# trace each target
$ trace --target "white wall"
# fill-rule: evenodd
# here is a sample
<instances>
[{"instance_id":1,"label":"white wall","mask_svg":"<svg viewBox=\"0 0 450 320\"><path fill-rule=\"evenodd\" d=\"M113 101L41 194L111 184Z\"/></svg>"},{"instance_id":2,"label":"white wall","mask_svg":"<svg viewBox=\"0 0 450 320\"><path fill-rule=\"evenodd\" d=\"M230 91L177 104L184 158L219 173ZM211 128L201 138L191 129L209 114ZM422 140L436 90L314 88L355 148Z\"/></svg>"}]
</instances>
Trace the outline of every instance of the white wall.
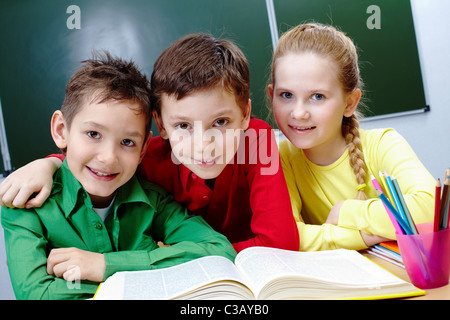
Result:
<instances>
[{"instance_id":1,"label":"white wall","mask_svg":"<svg viewBox=\"0 0 450 320\"><path fill-rule=\"evenodd\" d=\"M450 39L449 35L450 27L449 17L450 13L450 0L411 0L414 21L422 72L425 92L427 103L431 108L430 112L387 119L370 121L361 123L361 127L368 129L373 128L390 127L394 128L402 134L413 148L420 159L435 178L443 178L445 170L450 168L450 46Z\"/></svg>"}]
</instances>

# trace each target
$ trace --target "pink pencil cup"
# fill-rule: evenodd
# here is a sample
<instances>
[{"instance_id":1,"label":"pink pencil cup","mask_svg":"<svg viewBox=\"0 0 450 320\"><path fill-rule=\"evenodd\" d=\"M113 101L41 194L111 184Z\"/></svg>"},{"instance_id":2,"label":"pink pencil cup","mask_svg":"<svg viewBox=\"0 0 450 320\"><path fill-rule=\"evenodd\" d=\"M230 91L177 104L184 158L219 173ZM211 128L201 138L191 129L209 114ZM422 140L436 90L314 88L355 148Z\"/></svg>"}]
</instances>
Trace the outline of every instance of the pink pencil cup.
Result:
<instances>
[{"instance_id":1,"label":"pink pencil cup","mask_svg":"<svg viewBox=\"0 0 450 320\"><path fill-rule=\"evenodd\" d=\"M450 266L450 230L449 228L435 232L433 232L433 222L417 225L419 235L409 235L397 234L397 240L398 244L405 268L409 276L412 283L416 286L422 289L429 289L443 286L449 284Z\"/></svg>"}]
</instances>

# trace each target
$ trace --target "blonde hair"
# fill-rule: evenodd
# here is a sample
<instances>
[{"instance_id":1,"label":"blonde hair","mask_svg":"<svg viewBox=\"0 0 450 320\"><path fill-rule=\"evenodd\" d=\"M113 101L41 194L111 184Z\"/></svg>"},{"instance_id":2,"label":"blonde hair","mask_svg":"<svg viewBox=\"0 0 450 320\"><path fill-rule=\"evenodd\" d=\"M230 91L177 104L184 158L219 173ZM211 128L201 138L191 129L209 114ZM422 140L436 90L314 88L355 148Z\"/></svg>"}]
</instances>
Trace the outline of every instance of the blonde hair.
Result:
<instances>
[{"instance_id":1,"label":"blonde hair","mask_svg":"<svg viewBox=\"0 0 450 320\"><path fill-rule=\"evenodd\" d=\"M274 52L272 63L272 83L275 84L274 73L277 59L290 53L298 53L311 52L333 60L336 64L339 71L338 78L345 93L349 93L356 89L362 89L363 84L360 75L357 51L355 46L351 39L342 32L333 27L316 23L307 23L294 27L282 35ZM350 164L355 174L358 185L356 199L365 200L367 197L364 191L367 174L359 131L359 123L358 118L362 115L356 110L351 117L343 117L342 126L342 134L348 147L350 160Z\"/></svg>"}]
</instances>

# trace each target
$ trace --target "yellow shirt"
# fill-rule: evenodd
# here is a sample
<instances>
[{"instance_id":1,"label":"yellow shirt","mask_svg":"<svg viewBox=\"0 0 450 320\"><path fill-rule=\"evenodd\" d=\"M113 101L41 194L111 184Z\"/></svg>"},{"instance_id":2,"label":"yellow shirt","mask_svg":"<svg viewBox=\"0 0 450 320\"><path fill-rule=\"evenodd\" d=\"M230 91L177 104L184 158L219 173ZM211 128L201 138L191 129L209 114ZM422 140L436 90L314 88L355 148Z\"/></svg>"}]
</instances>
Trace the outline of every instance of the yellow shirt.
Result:
<instances>
[{"instance_id":1,"label":"yellow shirt","mask_svg":"<svg viewBox=\"0 0 450 320\"><path fill-rule=\"evenodd\" d=\"M369 200L355 200L358 184L349 162L348 151L344 152L340 158L332 164L327 166L318 166L307 159L302 150L297 148L287 140L282 141L279 148L282 164L289 190L295 219L296 219L300 237L300 250L304 251L321 250L344 248L358 250L366 248L359 231L395 239L395 230L381 201L377 196L375 189L371 181L371 173L380 182L379 172L385 170L397 179L405 199L406 204L416 224L433 221L434 196L435 181L417 157L412 149L403 137L393 129L384 129L364 130L360 129L361 140L367 169L367 176L365 192ZM324 224L333 205L342 200L346 200L340 208L338 225Z\"/></svg>"}]
</instances>

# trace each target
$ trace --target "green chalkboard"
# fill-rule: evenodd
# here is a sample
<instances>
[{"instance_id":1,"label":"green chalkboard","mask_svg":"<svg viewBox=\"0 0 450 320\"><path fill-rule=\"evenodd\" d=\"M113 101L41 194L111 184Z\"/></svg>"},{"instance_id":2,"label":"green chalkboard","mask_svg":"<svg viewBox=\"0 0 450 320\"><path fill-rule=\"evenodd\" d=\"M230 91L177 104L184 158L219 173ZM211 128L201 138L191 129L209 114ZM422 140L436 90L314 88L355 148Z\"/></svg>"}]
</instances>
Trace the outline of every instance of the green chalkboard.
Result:
<instances>
[{"instance_id":1,"label":"green chalkboard","mask_svg":"<svg viewBox=\"0 0 450 320\"><path fill-rule=\"evenodd\" d=\"M354 42L358 49L362 79L365 84L364 96L366 101L367 109L364 113L367 117L407 112L413 110L428 110L426 103L411 7L410 0L316 0L312 1L298 0L274 0L274 4L279 34L283 33L291 27L301 23L313 21L333 25L346 33Z\"/></svg>"},{"instance_id":2,"label":"green chalkboard","mask_svg":"<svg viewBox=\"0 0 450 320\"><path fill-rule=\"evenodd\" d=\"M234 40L241 48L249 60L251 82L252 114L267 121L266 86L269 75L272 50L272 42L269 22L265 0L18 0L1 0L0 7L0 94L12 164L16 169L32 160L58 151L51 138L49 127L51 115L62 103L67 82L82 60L89 58L93 49L105 49L116 55L134 60L149 77L154 63L160 53L175 40L188 33L205 32ZM419 61L409 0L274 0L278 32L286 31L289 27L310 19L339 26L353 38L360 49L363 76L366 84L366 96L373 115L423 108L425 104ZM381 9L381 29L368 30L365 23L370 16L366 11L369 5L378 5ZM72 10L72 4L79 8L79 21L75 20L76 11Z\"/></svg>"},{"instance_id":3,"label":"green chalkboard","mask_svg":"<svg viewBox=\"0 0 450 320\"><path fill-rule=\"evenodd\" d=\"M238 44L249 59L253 108L255 116L266 117L265 94L267 68L272 52L271 40L265 0L188 0L31 0L9 1L1 0L0 5L0 37L1 41L0 62L0 92L10 153L13 166L17 168L32 160L58 151L51 138L49 127L51 115L62 103L67 82L81 61L91 56L92 49L108 49L112 54L127 58L132 58L149 77L155 60L162 51L175 40L188 33L205 32L233 40ZM80 29L69 29L74 26L73 11L67 9L74 4L80 9Z\"/></svg>"}]
</instances>

